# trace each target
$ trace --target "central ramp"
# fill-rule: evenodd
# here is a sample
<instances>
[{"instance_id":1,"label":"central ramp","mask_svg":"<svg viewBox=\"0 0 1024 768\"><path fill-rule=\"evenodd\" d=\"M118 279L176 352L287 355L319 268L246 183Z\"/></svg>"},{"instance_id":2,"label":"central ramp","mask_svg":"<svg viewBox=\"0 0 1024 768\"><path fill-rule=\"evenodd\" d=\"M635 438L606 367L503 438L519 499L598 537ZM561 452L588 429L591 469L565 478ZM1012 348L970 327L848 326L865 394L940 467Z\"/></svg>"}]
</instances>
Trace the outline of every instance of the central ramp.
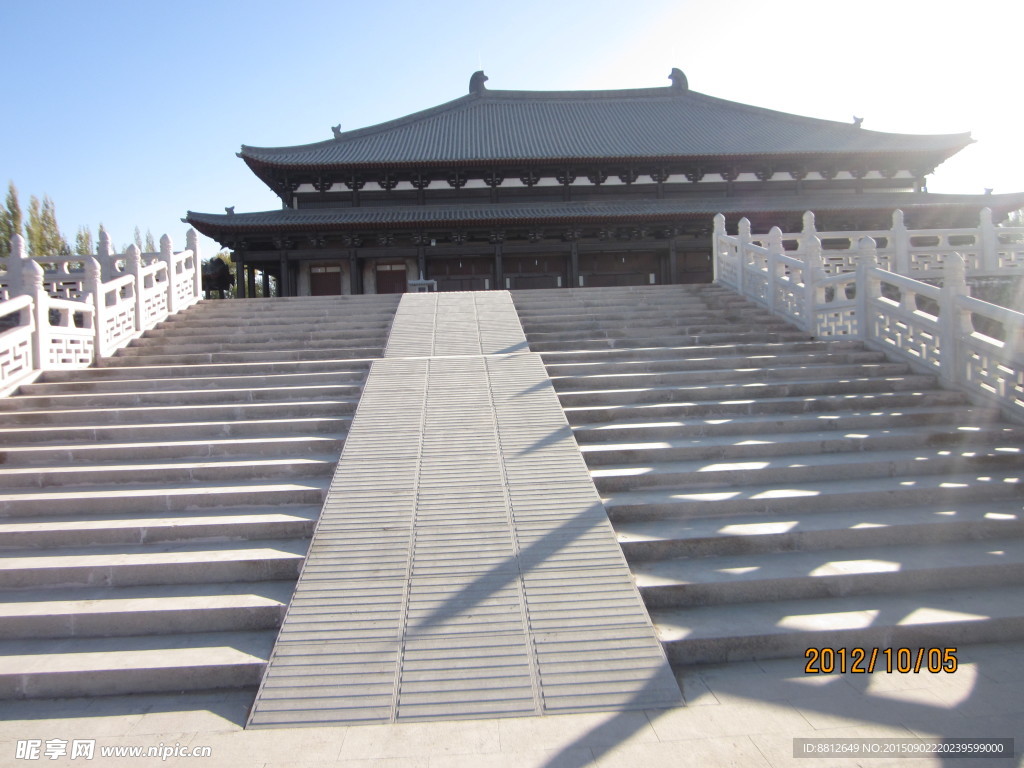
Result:
<instances>
[{"instance_id":1,"label":"central ramp","mask_svg":"<svg viewBox=\"0 0 1024 768\"><path fill-rule=\"evenodd\" d=\"M302 573L249 720L249 727L345 724L665 707L682 703L679 690L635 587L604 510L539 357L530 353L508 292L404 295L391 331L385 359L374 361Z\"/></svg>"}]
</instances>

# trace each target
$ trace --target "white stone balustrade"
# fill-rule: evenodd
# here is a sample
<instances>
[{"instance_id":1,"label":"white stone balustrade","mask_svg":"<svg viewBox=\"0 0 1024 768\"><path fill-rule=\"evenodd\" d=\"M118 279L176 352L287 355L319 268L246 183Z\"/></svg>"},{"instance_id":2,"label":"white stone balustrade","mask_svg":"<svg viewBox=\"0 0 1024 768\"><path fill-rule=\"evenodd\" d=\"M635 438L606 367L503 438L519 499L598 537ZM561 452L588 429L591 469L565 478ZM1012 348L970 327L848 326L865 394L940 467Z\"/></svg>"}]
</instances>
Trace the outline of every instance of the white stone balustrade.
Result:
<instances>
[{"instance_id":1,"label":"white stone balustrade","mask_svg":"<svg viewBox=\"0 0 1024 768\"><path fill-rule=\"evenodd\" d=\"M161 252L142 255L134 244L123 255L112 252L108 235L102 230L96 256L32 259L27 256L23 237L14 236L5 272L0 272L0 372L0 396L43 371L87 367L98 357L109 356L146 330L201 299L201 270L195 230L188 230L186 250L175 253L168 236L161 237Z\"/></svg>"},{"instance_id":2,"label":"white stone balustrade","mask_svg":"<svg viewBox=\"0 0 1024 768\"><path fill-rule=\"evenodd\" d=\"M898 274L923 279L941 278L945 260L955 253L967 260L967 278L1019 275L1024 271L1024 227L998 227L994 225L991 210L986 208L980 212L979 227L918 230L908 230L904 223L904 213L899 210L894 211L891 229L853 232L817 231L813 212L805 213L801 232L781 233L785 251L789 255L802 260L813 242L822 243L823 267L830 274L854 271L856 266L857 238L869 235L876 243L880 267ZM767 248L767 236L751 236L753 243Z\"/></svg>"},{"instance_id":3,"label":"white stone balustrade","mask_svg":"<svg viewBox=\"0 0 1024 768\"><path fill-rule=\"evenodd\" d=\"M985 222L991 223L991 214L983 212L976 239L968 241L963 230L927 230L924 237L939 237L929 269L915 269L914 248L902 249L893 242L913 243L921 231L883 232L815 233L812 213L804 216L804 233L786 235L775 227L765 236L753 236L747 219L741 220L736 236L726 234L724 215L715 216L714 241L715 281L739 292L817 338L853 337L925 371L936 374L945 386L963 389L974 401L997 406L1009 417L1024 422L1024 313L1005 308L969 296L967 276L1024 276L1024 242L1016 243L1024 228L986 230ZM841 260L829 260L821 239L847 240ZM887 250L878 248L875 236L888 239ZM799 238L799 247L787 251L784 243ZM941 288L921 281L923 277L941 280ZM966 254L952 248L954 243L964 243ZM911 274L899 273L892 265L903 265ZM902 226L902 214L898 211L893 222Z\"/></svg>"}]
</instances>

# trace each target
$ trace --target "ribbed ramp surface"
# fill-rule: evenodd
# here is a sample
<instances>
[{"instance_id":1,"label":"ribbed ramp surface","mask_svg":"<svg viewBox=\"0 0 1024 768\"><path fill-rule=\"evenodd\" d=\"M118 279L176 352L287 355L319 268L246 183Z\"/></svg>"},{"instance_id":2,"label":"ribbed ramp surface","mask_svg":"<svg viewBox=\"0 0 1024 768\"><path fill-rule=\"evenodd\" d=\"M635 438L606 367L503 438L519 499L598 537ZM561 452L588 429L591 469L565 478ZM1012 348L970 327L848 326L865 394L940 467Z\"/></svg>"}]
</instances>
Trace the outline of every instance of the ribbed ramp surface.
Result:
<instances>
[{"instance_id":1,"label":"ribbed ramp surface","mask_svg":"<svg viewBox=\"0 0 1024 768\"><path fill-rule=\"evenodd\" d=\"M403 297L384 359L373 364L308 557L250 718L250 727L521 715L673 706L681 702L679 690L638 595L605 513L539 357L526 351L525 337L507 292L410 295Z\"/></svg>"}]
</instances>

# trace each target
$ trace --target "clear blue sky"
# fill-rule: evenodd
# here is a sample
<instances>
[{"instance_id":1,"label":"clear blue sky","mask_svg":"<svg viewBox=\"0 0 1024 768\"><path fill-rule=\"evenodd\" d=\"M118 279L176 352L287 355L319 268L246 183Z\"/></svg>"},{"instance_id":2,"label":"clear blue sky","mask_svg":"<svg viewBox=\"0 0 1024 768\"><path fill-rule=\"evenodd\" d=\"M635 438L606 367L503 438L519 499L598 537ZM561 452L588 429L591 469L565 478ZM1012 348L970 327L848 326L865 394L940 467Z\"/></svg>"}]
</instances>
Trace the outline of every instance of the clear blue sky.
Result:
<instances>
[{"instance_id":1,"label":"clear blue sky","mask_svg":"<svg viewBox=\"0 0 1024 768\"><path fill-rule=\"evenodd\" d=\"M179 0L0 0L4 80L0 143L0 185L14 180L26 209L29 195L52 197L60 226L71 240L78 226L105 224L118 247L130 241L135 226L170 235L180 249L186 227L179 221L188 209L218 213L231 204L240 212L278 208L279 202L235 155L242 143L261 146L299 144L331 138L331 124L346 130L370 125L463 96L472 71L483 68L493 89L582 89L662 86L672 66L681 67L695 91L765 107L844 122L861 115L866 129L919 133L972 132L977 143L940 167L929 183L934 192L1024 191L1019 34L1022 8L1019 0L840 2L701 0L454 2L407 2Z\"/></svg>"}]
</instances>

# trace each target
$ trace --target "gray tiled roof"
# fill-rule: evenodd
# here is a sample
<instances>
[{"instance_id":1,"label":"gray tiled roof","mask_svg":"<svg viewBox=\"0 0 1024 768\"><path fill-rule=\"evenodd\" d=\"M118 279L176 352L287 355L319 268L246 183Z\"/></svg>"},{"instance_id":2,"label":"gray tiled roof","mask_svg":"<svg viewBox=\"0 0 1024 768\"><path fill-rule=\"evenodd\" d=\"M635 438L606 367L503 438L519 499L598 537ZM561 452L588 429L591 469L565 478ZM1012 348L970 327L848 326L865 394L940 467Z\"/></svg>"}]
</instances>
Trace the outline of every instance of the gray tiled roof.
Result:
<instances>
[{"instance_id":1,"label":"gray tiled roof","mask_svg":"<svg viewBox=\"0 0 1024 768\"><path fill-rule=\"evenodd\" d=\"M818 211L915 209L949 206L989 207L1010 210L1024 205L1024 194L990 195L948 195L924 193L866 193L816 195L617 200L609 201L515 203L306 209L285 209L240 214L210 214L189 211L184 220L202 232L313 230L375 228L400 229L446 226L552 224L623 220L628 221L662 220L677 218L711 218L715 213L752 215L757 213Z\"/></svg>"},{"instance_id":2,"label":"gray tiled roof","mask_svg":"<svg viewBox=\"0 0 1024 768\"><path fill-rule=\"evenodd\" d=\"M485 91L378 125L342 133L335 139L301 146L266 148L243 146L239 156L254 165L301 168L527 161L549 161L565 159L638 159L917 152L936 153L945 158L972 142L969 134L917 135L884 133L859 128L855 125L799 116L733 102L690 91L676 91L672 87L611 91L535 92L516 91Z\"/></svg>"}]
</instances>

